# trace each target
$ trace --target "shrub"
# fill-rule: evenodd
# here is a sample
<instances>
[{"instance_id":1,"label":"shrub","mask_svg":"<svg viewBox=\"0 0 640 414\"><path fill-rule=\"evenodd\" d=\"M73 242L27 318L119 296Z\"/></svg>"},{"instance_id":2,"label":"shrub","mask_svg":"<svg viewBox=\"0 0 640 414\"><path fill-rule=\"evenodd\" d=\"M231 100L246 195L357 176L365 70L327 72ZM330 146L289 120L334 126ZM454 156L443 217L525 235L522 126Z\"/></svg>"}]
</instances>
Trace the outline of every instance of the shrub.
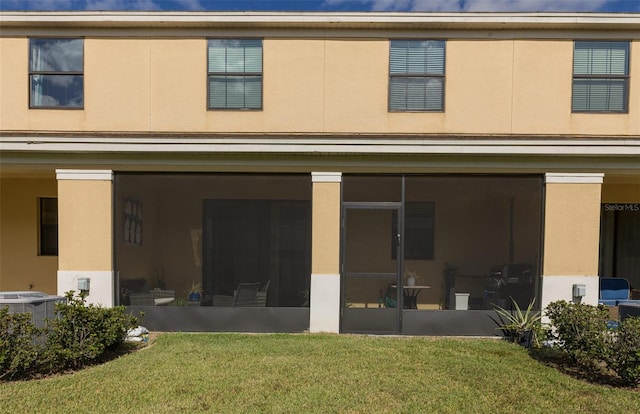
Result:
<instances>
[{"instance_id":1,"label":"shrub","mask_svg":"<svg viewBox=\"0 0 640 414\"><path fill-rule=\"evenodd\" d=\"M608 365L629 385L640 384L640 317L630 317L621 322L614 338L611 343L612 351L609 356Z\"/></svg>"},{"instance_id":2,"label":"shrub","mask_svg":"<svg viewBox=\"0 0 640 414\"><path fill-rule=\"evenodd\" d=\"M125 313L125 307L104 308L91 304L87 305L84 293L76 297L72 291L66 294L67 303L56 304L55 310L57 318L49 322L45 353L43 363L47 370L53 372L68 368L81 368L102 355L108 350L113 349L123 343L128 330L138 325L137 318Z\"/></svg>"},{"instance_id":3,"label":"shrub","mask_svg":"<svg viewBox=\"0 0 640 414\"><path fill-rule=\"evenodd\" d=\"M0 379L5 378L12 378L17 375L21 375L33 369L38 355L36 341L39 335L39 330L33 325L31 314L25 313L9 314L6 306L0 307Z\"/></svg>"},{"instance_id":4,"label":"shrub","mask_svg":"<svg viewBox=\"0 0 640 414\"><path fill-rule=\"evenodd\" d=\"M69 368L77 369L95 361L109 350L114 350L123 343L129 330L138 325L138 320L133 316L125 313L125 307L104 308L85 303L85 295L74 296L74 291L66 293L67 303L59 303L55 305L56 319L48 320L46 327L42 329L35 328L28 313L9 315L6 307L0 309L0 379L28 376L43 373L55 373Z\"/></svg>"},{"instance_id":5,"label":"shrub","mask_svg":"<svg viewBox=\"0 0 640 414\"><path fill-rule=\"evenodd\" d=\"M602 361L607 361L611 349L610 344L611 332L607 330L608 311L606 307L602 305L595 306L569 303L565 301L557 301L548 305L546 312L554 328L550 333L551 339L557 341L563 349L573 361L588 369L599 370Z\"/></svg>"},{"instance_id":6,"label":"shrub","mask_svg":"<svg viewBox=\"0 0 640 414\"><path fill-rule=\"evenodd\" d=\"M607 329L608 311L607 307L602 305L594 306L568 303L564 301L552 302L547 308L546 312L554 328L550 332L551 339L556 340L559 347L576 363L587 369L588 374L598 371L612 370L628 385L640 384L640 317L630 317L621 322L616 330Z\"/></svg>"}]
</instances>

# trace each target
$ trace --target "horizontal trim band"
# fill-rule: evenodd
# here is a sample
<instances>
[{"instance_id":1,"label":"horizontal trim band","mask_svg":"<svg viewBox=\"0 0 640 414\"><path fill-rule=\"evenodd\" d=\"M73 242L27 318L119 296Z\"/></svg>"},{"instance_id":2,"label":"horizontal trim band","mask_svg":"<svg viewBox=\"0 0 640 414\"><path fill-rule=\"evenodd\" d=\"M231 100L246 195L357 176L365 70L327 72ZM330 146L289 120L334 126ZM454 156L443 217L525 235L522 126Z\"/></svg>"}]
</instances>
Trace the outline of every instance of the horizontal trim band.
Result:
<instances>
[{"instance_id":1,"label":"horizontal trim band","mask_svg":"<svg viewBox=\"0 0 640 414\"><path fill-rule=\"evenodd\" d=\"M545 173L545 181L547 184L552 183L569 183L574 184L578 183L585 184L603 184L604 173Z\"/></svg>"},{"instance_id":2,"label":"horizontal trim band","mask_svg":"<svg viewBox=\"0 0 640 414\"><path fill-rule=\"evenodd\" d=\"M560 139L444 139L410 138L405 139L336 137L332 138L301 137L291 138L203 138L173 137L169 138L103 137L80 136L74 137L25 137L4 135L0 140L0 151L41 152L163 153L219 153L326 154L377 154L438 155L551 155L640 157L640 141L637 137L616 139L578 139L574 140Z\"/></svg>"},{"instance_id":3,"label":"horizontal trim band","mask_svg":"<svg viewBox=\"0 0 640 414\"><path fill-rule=\"evenodd\" d=\"M428 24L467 27L484 27L513 29L533 26L590 27L608 27L612 25L626 27L635 27L640 25L640 17L633 13L480 13L466 12L462 13L380 12L195 12L153 12L109 11L17 12L5 11L0 14L0 26L42 25L73 26L80 24L89 26L116 27L147 26L195 26L205 24L212 26L221 25L237 26L242 25L275 25L287 27L331 27L352 26L403 27Z\"/></svg>"},{"instance_id":4,"label":"horizontal trim band","mask_svg":"<svg viewBox=\"0 0 640 414\"><path fill-rule=\"evenodd\" d=\"M66 169L56 169L56 176L57 180L85 180L108 181L113 181L113 171L109 170L98 170Z\"/></svg>"},{"instance_id":5,"label":"horizontal trim band","mask_svg":"<svg viewBox=\"0 0 640 414\"><path fill-rule=\"evenodd\" d=\"M342 180L342 173L338 172L312 172L312 182L317 183L340 183Z\"/></svg>"},{"instance_id":6,"label":"horizontal trim band","mask_svg":"<svg viewBox=\"0 0 640 414\"><path fill-rule=\"evenodd\" d=\"M544 278L586 278L591 279L601 277L598 275L543 275L541 276L544 280Z\"/></svg>"}]
</instances>

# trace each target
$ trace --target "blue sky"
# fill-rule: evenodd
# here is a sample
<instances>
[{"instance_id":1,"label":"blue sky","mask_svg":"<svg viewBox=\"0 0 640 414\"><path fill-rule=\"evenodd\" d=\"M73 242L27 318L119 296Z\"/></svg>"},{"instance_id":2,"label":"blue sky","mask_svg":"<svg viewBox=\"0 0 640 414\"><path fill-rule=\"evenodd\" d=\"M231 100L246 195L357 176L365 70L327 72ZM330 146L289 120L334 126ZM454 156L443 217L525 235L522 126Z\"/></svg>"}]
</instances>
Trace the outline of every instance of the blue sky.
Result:
<instances>
[{"instance_id":1,"label":"blue sky","mask_svg":"<svg viewBox=\"0 0 640 414\"><path fill-rule=\"evenodd\" d=\"M434 11L503 11L546 12L558 11L567 12L633 12L640 13L640 0L0 0L0 10L119 10L214 11L219 10L266 11Z\"/></svg>"}]
</instances>

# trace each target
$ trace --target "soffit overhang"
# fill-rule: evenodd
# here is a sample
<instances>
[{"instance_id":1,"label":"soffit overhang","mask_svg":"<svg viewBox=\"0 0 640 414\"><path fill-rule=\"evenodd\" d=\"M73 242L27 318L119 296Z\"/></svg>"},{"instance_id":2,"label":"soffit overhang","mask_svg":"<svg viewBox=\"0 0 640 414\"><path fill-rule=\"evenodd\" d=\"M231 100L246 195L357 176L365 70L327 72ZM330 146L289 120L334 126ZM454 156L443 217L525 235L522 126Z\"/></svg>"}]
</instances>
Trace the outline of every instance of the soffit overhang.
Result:
<instances>
[{"instance_id":1,"label":"soffit overhang","mask_svg":"<svg viewBox=\"0 0 640 414\"><path fill-rule=\"evenodd\" d=\"M600 156L630 158L640 166L640 136L568 136L497 134L492 135L406 134L248 134L221 133L217 134L193 133L96 133L92 134L65 132L34 133L13 131L5 131L0 138L0 155L15 152L97 152L120 153L186 153L219 154L227 153L282 154L306 154L363 155L367 154L432 155L530 156L534 155L582 157L596 157Z\"/></svg>"},{"instance_id":2,"label":"soffit overhang","mask_svg":"<svg viewBox=\"0 0 640 414\"><path fill-rule=\"evenodd\" d=\"M186 134L67 134L63 133L31 134L5 131L0 138L0 176L12 176L20 177L29 172L46 175L58 168L110 169L115 171L182 172L285 172L334 171L366 173L526 173L537 174L550 171L561 172L603 172L608 176L620 175L627 183L630 176L635 184L640 176L640 136L597 137L591 136L432 136L316 135L298 136L292 135Z\"/></svg>"},{"instance_id":3,"label":"soffit overhang","mask_svg":"<svg viewBox=\"0 0 640 414\"><path fill-rule=\"evenodd\" d=\"M415 30L613 30L624 31L640 29L640 14L636 13L424 13L362 12L358 13L330 12L143 12L91 11L55 12L0 12L0 28L55 28L174 29L286 29Z\"/></svg>"}]
</instances>

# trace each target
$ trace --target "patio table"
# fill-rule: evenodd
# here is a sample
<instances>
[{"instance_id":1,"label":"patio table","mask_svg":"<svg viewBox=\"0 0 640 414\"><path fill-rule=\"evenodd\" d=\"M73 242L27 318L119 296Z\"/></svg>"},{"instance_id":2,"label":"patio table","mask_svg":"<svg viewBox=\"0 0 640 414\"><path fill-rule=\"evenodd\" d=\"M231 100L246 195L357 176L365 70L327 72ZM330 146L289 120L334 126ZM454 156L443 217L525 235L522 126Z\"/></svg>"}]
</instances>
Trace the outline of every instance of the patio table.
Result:
<instances>
[{"instance_id":1,"label":"patio table","mask_svg":"<svg viewBox=\"0 0 640 414\"><path fill-rule=\"evenodd\" d=\"M410 286L405 284L403 287L404 292L404 296L406 299L406 303L404 304L404 308L409 309L417 309L417 299L421 291L425 289L430 289L432 286L422 285L416 285ZM391 285L392 289L398 285Z\"/></svg>"}]
</instances>

